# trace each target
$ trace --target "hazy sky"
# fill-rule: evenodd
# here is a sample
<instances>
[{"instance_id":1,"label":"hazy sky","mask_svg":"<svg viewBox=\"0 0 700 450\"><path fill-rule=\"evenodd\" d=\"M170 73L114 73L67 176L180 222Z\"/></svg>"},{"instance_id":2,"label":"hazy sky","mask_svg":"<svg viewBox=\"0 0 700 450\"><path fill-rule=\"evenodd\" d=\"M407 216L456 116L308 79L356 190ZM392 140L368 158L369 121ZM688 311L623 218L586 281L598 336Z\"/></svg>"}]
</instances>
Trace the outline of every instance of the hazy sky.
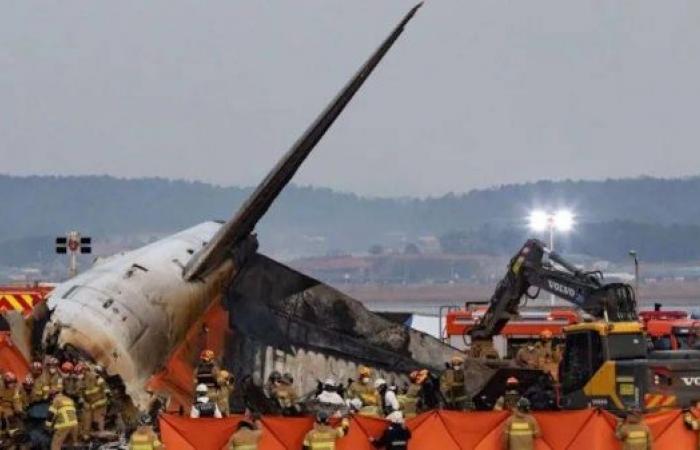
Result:
<instances>
[{"instance_id":1,"label":"hazy sky","mask_svg":"<svg viewBox=\"0 0 700 450\"><path fill-rule=\"evenodd\" d=\"M401 39L294 180L298 182L363 193L388 195L431 194L546 178L604 178L645 174L664 176L700 174L700 1L565 1L429 0ZM225 185L256 183L383 38L413 2L400 0L201 0L53 1L21 0L0 5L0 174L103 174L199 179Z\"/></svg>"}]
</instances>

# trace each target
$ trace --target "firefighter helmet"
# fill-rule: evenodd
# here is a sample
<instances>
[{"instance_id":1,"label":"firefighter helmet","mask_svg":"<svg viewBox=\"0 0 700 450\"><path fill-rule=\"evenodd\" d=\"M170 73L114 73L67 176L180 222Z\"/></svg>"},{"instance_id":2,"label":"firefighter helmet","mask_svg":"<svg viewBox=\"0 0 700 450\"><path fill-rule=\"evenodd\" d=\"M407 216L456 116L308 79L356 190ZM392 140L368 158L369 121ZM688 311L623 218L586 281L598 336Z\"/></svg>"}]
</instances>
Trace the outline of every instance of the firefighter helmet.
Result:
<instances>
[{"instance_id":1,"label":"firefighter helmet","mask_svg":"<svg viewBox=\"0 0 700 450\"><path fill-rule=\"evenodd\" d=\"M34 385L34 379L31 374L27 374L24 379L22 384L26 387L30 387Z\"/></svg>"},{"instance_id":2,"label":"firefighter helmet","mask_svg":"<svg viewBox=\"0 0 700 450\"><path fill-rule=\"evenodd\" d=\"M41 373L43 370L43 365L41 361L36 360L32 362L31 371L34 373Z\"/></svg>"},{"instance_id":3,"label":"firefighter helmet","mask_svg":"<svg viewBox=\"0 0 700 450\"><path fill-rule=\"evenodd\" d=\"M61 371L66 374L72 373L73 372L75 368L73 364L69 361L65 361L61 366Z\"/></svg>"},{"instance_id":4,"label":"firefighter helmet","mask_svg":"<svg viewBox=\"0 0 700 450\"><path fill-rule=\"evenodd\" d=\"M516 406L519 411L524 412L529 412L531 409L531 405L530 401L526 398L525 397L521 397L517 402Z\"/></svg>"},{"instance_id":5,"label":"firefighter helmet","mask_svg":"<svg viewBox=\"0 0 700 450\"><path fill-rule=\"evenodd\" d=\"M382 386L387 385L387 381L381 378L377 378L374 383L375 389L379 389Z\"/></svg>"},{"instance_id":6,"label":"firefighter helmet","mask_svg":"<svg viewBox=\"0 0 700 450\"><path fill-rule=\"evenodd\" d=\"M76 364L74 368L74 373L77 374L81 374L87 371L88 368L86 364L81 362L80 362Z\"/></svg>"},{"instance_id":7,"label":"firefighter helmet","mask_svg":"<svg viewBox=\"0 0 700 450\"><path fill-rule=\"evenodd\" d=\"M7 371L3 376L3 379L6 385L13 384L17 383L17 377L15 373L11 371Z\"/></svg>"},{"instance_id":8,"label":"firefighter helmet","mask_svg":"<svg viewBox=\"0 0 700 450\"><path fill-rule=\"evenodd\" d=\"M512 376L506 380L506 385L512 386L513 385L517 385L519 384L519 380L516 377Z\"/></svg>"},{"instance_id":9,"label":"firefighter helmet","mask_svg":"<svg viewBox=\"0 0 700 450\"><path fill-rule=\"evenodd\" d=\"M199 394L205 394L205 396L208 392L208 388L206 384L200 383L202 384L197 385L196 389L196 393Z\"/></svg>"},{"instance_id":10,"label":"firefighter helmet","mask_svg":"<svg viewBox=\"0 0 700 450\"><path fill-rule=\"evenodd\" d=\"M46 366L49 367L58 367L59 365L59 361L56 357L52 356L49 356L46 360Z\"/></svg>"},{"instance_id":11,"label":"firefighter helmet","mask_svg":"<svg viewBox=\"0 0 700 450\"><path fill-rule=\"evenodd\" d=\"M214 351L209 349L206 349L201 352L200 356L200 360L204 361L205 362L211 362L213 361L215 356Z\"/></svg>"},{"instance_id":12,"label":"firefighter helmet","mask_svg":"<svg viewBox=\"0 0 700 450\"><path fill-rule=\"evenodd\" d=\"M552 338L553 336L552 332L548 329L544 329L546 330L541 331L540 336L543 340L548 340Z\"/></svg>"}]
</instances>

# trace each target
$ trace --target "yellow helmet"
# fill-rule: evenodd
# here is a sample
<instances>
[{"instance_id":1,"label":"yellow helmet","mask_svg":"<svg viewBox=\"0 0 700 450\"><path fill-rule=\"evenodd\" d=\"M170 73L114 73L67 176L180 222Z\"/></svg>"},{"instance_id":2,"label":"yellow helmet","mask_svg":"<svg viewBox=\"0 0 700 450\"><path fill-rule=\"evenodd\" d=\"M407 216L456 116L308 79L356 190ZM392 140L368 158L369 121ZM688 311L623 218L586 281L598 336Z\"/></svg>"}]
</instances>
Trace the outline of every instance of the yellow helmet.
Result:
<instances>
[{"instance_id":1,"label":"yellow helmet","mask_svg":"<svg viewBox=\"0 0 700 450\"><path fill-rule=\"evenodd\" d=\"M358 369L358 373L360 377L370 377L371 375L371 369L368 367L364 366L360 366Z\"/></svg>"}]
</instances>

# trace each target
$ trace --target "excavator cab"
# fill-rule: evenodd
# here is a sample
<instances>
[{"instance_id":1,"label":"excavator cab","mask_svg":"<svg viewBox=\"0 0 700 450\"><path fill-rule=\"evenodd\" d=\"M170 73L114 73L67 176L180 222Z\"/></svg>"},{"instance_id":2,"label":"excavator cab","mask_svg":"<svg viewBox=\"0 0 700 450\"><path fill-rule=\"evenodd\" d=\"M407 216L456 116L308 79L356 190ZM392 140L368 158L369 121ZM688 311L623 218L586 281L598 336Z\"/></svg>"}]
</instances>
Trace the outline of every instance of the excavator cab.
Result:
<instances>
[{"instance_id":1,"label":"excavator cab","mask_svg":"<svg viewBox=\"0 0 700 450\"><path fill-rule=\"evenodd\" d=\"M609 322L597 321L578 324L565 328L566 347L559 371L559 377L561 384L561 406L566 409L584 408L589 406L621 411L636 408L643 408L648 375L647 354L647 345L642 326L637 322Z\"/></svg>"}]
</instances>

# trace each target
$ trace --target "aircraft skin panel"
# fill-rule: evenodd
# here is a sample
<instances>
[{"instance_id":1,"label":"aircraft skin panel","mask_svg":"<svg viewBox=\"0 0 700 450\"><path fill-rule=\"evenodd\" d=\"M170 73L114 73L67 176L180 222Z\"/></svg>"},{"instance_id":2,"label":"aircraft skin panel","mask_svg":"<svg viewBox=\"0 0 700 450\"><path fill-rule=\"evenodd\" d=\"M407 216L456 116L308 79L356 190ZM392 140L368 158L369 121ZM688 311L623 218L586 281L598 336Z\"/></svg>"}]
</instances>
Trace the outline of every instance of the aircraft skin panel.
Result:
<instances>
[{"instance_id":1,"label":"aircraft skin panel","mask_svg":"<svg viewBox=\"0 0 700 450\"><path fill-rule=\"evenodd\" d=\"M128 392L137 403L147 400L144 388L148 379L166 364L168 357L210 305L220 294L233 276L233 263L229 261L203 279L193 282L182 280L183 266L191 254L206 243L221 225L214 222L207 222L137 250L117 255L99 263L96 267L57 286L48 299L47 304L52 314L44 332L45 340L53 333L57 333L59 347L70 345L88 353L111 374L121 376L127 387Z\"/></svg>"}]
</instances>

